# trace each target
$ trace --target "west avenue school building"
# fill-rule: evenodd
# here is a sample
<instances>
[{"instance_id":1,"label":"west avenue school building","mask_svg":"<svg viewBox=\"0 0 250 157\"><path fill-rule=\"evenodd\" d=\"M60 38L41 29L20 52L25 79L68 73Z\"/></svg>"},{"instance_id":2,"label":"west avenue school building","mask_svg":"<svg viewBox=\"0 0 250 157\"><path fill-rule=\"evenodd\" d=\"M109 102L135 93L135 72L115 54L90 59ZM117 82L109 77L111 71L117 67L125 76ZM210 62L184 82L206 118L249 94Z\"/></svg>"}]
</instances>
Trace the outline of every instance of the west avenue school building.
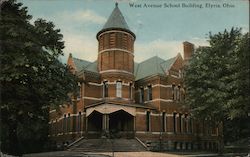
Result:
<instances>
[{"instance_id":1,"label":"west avenue school building","mask_svg":"<svg viewBox=\"0 0 250 157\"><path fill-rule=\"evenodd\" d=\"M190 110L185 104L185 86L183 82L184 67L188 62L194 50L194 44L187 42L183 42L184 50L184 58L179 54L172 58L165 59L155 56L139 63L134 62L134 44L136 40L136 35L129 28L116 2L116 6L102 29L97 33L96 37L98 41L98 52L97 61L91 62L76 58L70 53L67 64L72 67L72 72L79 77L79 85L80 91L78 97L73 99L72 104L64 104L59 111L52 109L50 111L50 133L49 138L56 143L66 143L70 144L76 140L109 138L116 139L135 139L139 141L151 150L157 149L160 142L162 150L217 150L219 146L219 138L222 134L222 127L217 128L206 120L192 118L190 114Z\"/></svg>"}]
</instances>

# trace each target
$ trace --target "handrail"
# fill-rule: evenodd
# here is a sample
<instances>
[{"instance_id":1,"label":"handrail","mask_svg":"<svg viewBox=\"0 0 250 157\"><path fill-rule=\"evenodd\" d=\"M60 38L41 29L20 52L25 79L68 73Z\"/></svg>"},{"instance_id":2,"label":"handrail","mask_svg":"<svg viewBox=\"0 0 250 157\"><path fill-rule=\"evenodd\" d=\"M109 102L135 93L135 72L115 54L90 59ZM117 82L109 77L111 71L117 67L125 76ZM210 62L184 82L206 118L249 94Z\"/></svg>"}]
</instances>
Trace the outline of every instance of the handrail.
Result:
<instances>
[{"instance_id":1,"label":"handrail","mask_svg":"<svg viewBox=\"0 0 250 157\"><path fill-rule=\"evenodd\" d=\"M147 150L149 150L145 143L144 143L137 137L134 138Z\"/></svg>"},{"instance_id":2,"label":"handrail","mask_svg":"<svg viewBox=\"0 0 250 157\"><path fill-rule=\"evenodd\" d=\"M84 139L84 136L83 136L79 138L78 139L71 143L67 146L69 148L73 145L77 143L83 139Z\"/></svg>"}]
</instances>

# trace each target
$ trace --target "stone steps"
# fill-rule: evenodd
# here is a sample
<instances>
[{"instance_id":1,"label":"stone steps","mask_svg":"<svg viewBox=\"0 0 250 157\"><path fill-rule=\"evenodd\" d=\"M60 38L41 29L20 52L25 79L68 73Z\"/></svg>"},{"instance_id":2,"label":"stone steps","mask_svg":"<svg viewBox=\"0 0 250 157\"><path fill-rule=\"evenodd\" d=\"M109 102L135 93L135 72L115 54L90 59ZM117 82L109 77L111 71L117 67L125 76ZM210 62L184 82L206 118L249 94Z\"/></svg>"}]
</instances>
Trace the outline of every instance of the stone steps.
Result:
<instances>
[{"instance_id":1,"label":"stone steps","mask_svg":"<svg viewBox=\"0 0 250 157\"><path fill-rule=\"evenodd\" d=\"M111 151L118 152L134 152L145 151L145 148L135 139L83 139L69 148L70 151L81 152L113 152Z\"/></svg>"}]
</instances>

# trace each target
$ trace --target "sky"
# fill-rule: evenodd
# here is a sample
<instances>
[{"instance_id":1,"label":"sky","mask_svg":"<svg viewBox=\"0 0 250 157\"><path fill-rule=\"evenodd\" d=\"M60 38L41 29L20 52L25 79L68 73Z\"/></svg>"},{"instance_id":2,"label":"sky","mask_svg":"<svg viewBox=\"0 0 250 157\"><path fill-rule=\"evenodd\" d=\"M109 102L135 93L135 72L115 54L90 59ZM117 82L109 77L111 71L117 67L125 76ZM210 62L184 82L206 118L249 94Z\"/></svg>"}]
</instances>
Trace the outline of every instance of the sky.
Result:
<instances>
[{"instance_id":1,"label":"sky","mask_svg":"<svg viewBox=\"0 0 250 157\"><path fill-rule=\"evenodd\" d=\"M176 56L180 52L183 56L183 49L182 42L187 41L194 43L196 47L208 45L208 35L210 31L213 34L235 27L241 27L243 33L249 32L249 0L17 0L28 7L28 14L33 16L31 22L33 22L38 18L42 18L51 21L55 24L56 28L60 29L65 41L64 55L61 59L65 64L70 52L74 57L94 62L97 58L97 44L96 35L102 28L115 6L116 1L121 11L131 31L136 34L135 49L135 61L140 62L153 56L157 56L166 59ZM133 4L139 7L132 7Z\"/></svg>"}]
</instances>

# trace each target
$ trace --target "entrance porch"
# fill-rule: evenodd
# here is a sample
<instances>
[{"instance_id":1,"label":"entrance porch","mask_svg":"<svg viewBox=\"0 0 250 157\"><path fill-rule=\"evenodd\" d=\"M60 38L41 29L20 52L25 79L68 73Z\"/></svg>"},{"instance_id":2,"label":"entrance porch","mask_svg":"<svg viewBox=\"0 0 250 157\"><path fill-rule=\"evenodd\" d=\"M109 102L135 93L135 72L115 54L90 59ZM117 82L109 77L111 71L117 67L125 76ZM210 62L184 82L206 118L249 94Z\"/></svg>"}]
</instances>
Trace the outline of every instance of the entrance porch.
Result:
<instances>
[{"instance_id":1,"label":"entrance porch","mask_svg":"<svg viewBox=\"0 0 250 157\"><path fill-rule=\"evenodd\" d=\"M101 105L89 108L86 111L86 117L87 115L86 122L87 126L86 129L87 137L90 138L134 138L135 126L135 109L136 108L119 105L107 104L103 104Z\"/></svg>"}]
</instances>

